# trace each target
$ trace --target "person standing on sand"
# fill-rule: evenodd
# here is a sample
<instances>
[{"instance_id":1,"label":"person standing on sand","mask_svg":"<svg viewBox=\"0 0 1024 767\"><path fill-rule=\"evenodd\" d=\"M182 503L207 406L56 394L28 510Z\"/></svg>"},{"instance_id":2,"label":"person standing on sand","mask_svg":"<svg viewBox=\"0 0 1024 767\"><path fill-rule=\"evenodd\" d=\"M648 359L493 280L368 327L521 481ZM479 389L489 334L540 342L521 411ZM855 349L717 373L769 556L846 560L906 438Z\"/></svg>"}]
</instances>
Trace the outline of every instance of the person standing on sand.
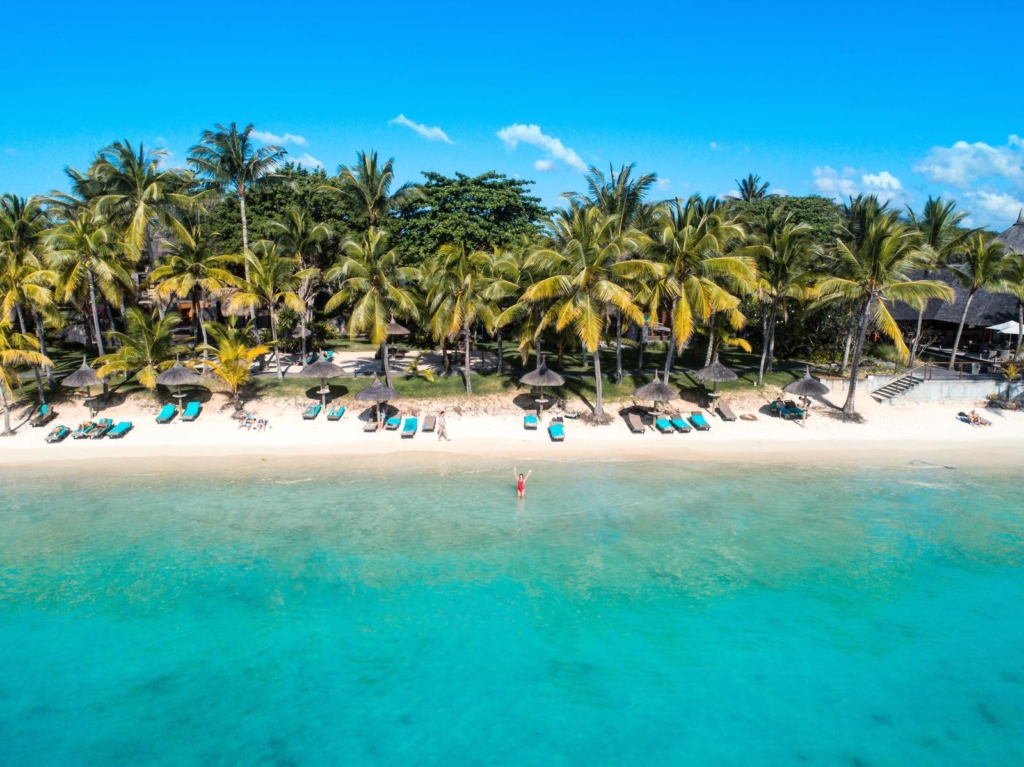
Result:
<instances>
[{"instance_id":1,"label":"person standing on sand","mask_svg":"<svg viewBox=\"0 0 1024 767\"><path fill-rule=\"evenodd\" d=\"M533 470L528 471L526 475L520 474L514 467L514 476L516 477L517 485L517 493L519 498L525 498L525 488L526 482Z\"/></svg>"},{"instance_id":2,"label":"person standing on sand","mask_svg":"<svg viewBox=\"0 0 1024 767\"><path fill-rule=\"evenodd\" d=\"M446 426L445 411L440 411L437 421L437 425L438 441L439 441L443 438L447 441L451 441L446 430Z\"/></svg>"}]
</instances>

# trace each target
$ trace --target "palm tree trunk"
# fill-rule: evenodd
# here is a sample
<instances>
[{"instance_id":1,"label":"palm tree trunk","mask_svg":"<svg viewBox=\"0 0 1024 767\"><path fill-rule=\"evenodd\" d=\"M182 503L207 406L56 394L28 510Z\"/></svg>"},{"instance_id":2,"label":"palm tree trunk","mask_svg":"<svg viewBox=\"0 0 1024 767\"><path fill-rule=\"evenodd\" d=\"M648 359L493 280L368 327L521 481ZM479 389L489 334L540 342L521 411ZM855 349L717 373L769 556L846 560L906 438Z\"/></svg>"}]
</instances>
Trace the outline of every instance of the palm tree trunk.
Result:
<instances>
[{"instance_id":1,"label":"palm tree trunk","mask_svg":"<svg viewBox=\"0 0 1024 767\"><path fill-rule=\"evenodd\" d=\"M676 337L672 318L675 314L678 298L673 298L671 314L669 320L670 324L670 333L663 378L667 384L674 359L676 344Z\"/></svg>"},{"instance_id":2,"label":"palm tree trunk","mask_svg":"<svg viewBox=\"0 0 1024 767\"><path fill-rule=\"evenodd\" d=\"M39 366L33 365L33 370L35 377L40 398L42 404L46 404L45 392L43 387L42 378ZM18 318L21 331L23 335L28 335L25 321L22 309L20 304L15 304L16 313Z\"/></svg>"},{"instance_id":3,"label":"palm tree trunk","mask_svg":"<svg viewBox=\"0 0 1024 767\"><path fill-rule=\"evenodd\" d=\"M860 317L856 341L853 353L848 396L842 410L844 414L851 415L855 413L855 398L858 372L864 343L866 338L870 307L873 296L869 296L864 303L864 307Z\"/></svg>"},{"instance_id":4,"label":"palm tree trunk","mask_svg":"<svg viewBox=\"0 0 1024 767\"><path fill-rule=\"evenodd\" d=\"M919 311L916 327L916 330L910 352L909 363L909 368L912 369L914 368L919 347L923 324L924 309ZM926 272L925 278L927 278L927 274Z\"/></svg>"},{"instance_id":5,"label":"palm tree trunk","mask_svg":"<svg viewBox=\"0 0 1024 767\"><path fill-rule=\"evenodd\" d=\"M47 351L47 347L45 337L45 331L42 318L37 311L33 310L33 318L40 347L40 351L44 356L48 356ZM53 371L50 366L45 366L45 370L47 378L48 384L51 388L55 385L55 381Z\"/></svg>"},{"instance_id":6,"label":"palm tree trunk","mask_svg":"<svg viewBox=\"0 0 1024 767\"><path fill-rule=\"evenodd\" d=\"M616 372L615 381L617 385L621 385L623 376L622 351L622 322L621 311L616 308Z\"/></svg>"},{"instance_id":7,"label":"palm tree trunk","mask_svg":"<svg viewBox=\"0 0 1024 767\"><path fill-rule=\"evenodd\" d=\"M270 319L272 334L272 339L274 343L277 372L277 376L279 379L283 379L283 375L281 357L281 351L278 342L277 325L275 312L271 308L270 315Z\"/></svg>"},{"instance_id":8,"label":"palm tree trunk","mask_svg":"<svg viewBox=\"0 0 1024 767\"><path fill-rule=\"evenodd\" d=\"M466 389L466 394L472 394L471 371L470 342L471 340L470 327L467 322L464 327L465 349L465 368L464 373Z\"/></svg>"},{"instance_id":9,"label":"palm tree trunk","mask_svg":"<svg viewBox=\"0 0 1024 767\"><path fill-rule=\"evenodd\" d=\"M956 357L962 332L976 289L972 288L969 293L962 315L955 338L951 352L951 357L948 369L953 372L956 361Z\"/></svg>"},{"instance_id":10,"label":"palm tree trunk","mask_svg":"<svg viewBox=\"0 0 1024 767\"><path fill-rule=\"evenodd\" d=\"M1018 301L1018 331L1014 357L1015 359L1019 359L1021 351L1022 341L1024 338L1024 301Z\"/></svg>"},{"instance_id":11,"label":"palm tree trunk","mask_svg":"<svg viewBox=\"0 0 1024 767\"><path fill-rule=\"evenodd\" d=\"M387 339L381 345L381 354L386 384L390 387L391 385L391 377Z\"/></svg>"},{"instance_id":12,"label":"palm tree trunk","mask_svg":"<svg viewBox=\"0 0 1024 767\"><path fill-rule=\"evenodd\" d=\"M766 365L766 360L770 357L771 337L771 330L774 317L774 311L775 307L774 302L764 316L762 322L762 330L763 348L760 363L758 376L756 385L759 387L763 384L763 378Z\"/></svg>"},{"instance_id":13,"label":"palm tree trunk","mask_svg":"<svg viewBox=\"0 0 1024 767\"><path fill-rule=\"evenodd\" d=\"M3 409L4 420L3 423L3 431L0 432L0 436L6 436L12 433L10 425L10 407L7 398L4 384L0 381L0 405Z\"/></svg>"},{"instance_id":14,"label":"palm tree trunk","mask_svg":"<svg viewBox=\"0 0 1024 767\"><path fill-rule=\"evenodd\" d=\"M305 366L307 358L307 343L305 329L305 312L300 317L300 326L302 338L301 343L302 347L301 351L302 355L302 365Z\"/></svg>"},{"instance_id":15,"label":"palm tree trunk","mask_svg":"<svg viewBox=\"0 0 1024 767\"><path fill-rule=\"evenodd\" d=\"M593 353L595 384L595 392L596 390L594 415L600 417L604 415L603 404L603 386L600 363L600 348L596 347Z\"/></svg>"},{"instance_id":16,"label":"palm tree trunk","mask_svg":"<svg viewBox=\"0 0 1024 767\"><path fill-rule=\"evenodd\" d=\"M716 316L716 309L713 303L708 323L709 335L709 341L705 363L705 367L710 365L712 361L715 347L715 334L714 332Z\"/></svg>"},{"instance_id":17,"label":"palm tree trunk","mask_svg":"<svg viewBox=\"0 0 1024 767\"><path fill-rule=\"evenodd\" d=\"M239 192L240 213L242 229L243 257L247 259L247 253L249 249L248 240L247 218L245 196L244 190ZM250 272L247 260L243 261L244 271L244 277L247 283L250 278ZM255 322L256 318L256 312L255 307L250 307L249 313L251 321Z\"/></svg>"},{"instance_id":18,"label":"palm tree trunk","mask_svg":"<svg viewBox=\"0 0 1024 767\"><path fill-rule=\"evenodd\" d=\"M640 335L638 347L637 364L637 372L641 371L643 366L644 348L647 340L648 326L646 320L640 329Z\"/></svg>"},{"instance_id":19,"label":"palm tree trunk","mask_svg":"<svg viewBox=\"0 0 1024 767\"><path fill-rule=\"evenodd\" d=\"M849 359L853 337L855 333L857 324L857 314L855 310L851 312L851 316L848 330L840 372L841 373L846 369Z\"/></svg>"},{"instance_id":20,"label":"palm tree trunk","mask_svg":"<svg viewBox=\"0 0 1024 767\"><path fill-rule=\"evenodd\" d=\"M91 269L87 270L89 280L90 298L90 302L97 347L99 356L103 356L106 354L102 338L102 332L99 321L94 276Z\"/></svg>"}]
</instances>

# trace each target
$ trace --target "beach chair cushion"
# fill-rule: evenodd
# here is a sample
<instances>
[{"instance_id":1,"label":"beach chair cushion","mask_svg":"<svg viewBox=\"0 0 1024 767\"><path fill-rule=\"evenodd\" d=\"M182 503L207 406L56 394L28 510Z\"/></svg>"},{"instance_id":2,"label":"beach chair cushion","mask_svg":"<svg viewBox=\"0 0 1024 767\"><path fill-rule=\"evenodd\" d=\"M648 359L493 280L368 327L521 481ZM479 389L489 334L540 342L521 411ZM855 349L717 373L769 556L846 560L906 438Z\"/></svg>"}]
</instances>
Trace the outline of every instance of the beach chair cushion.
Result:
<instances>
[{"instance_id":1,"label":"beach chair cushion","mask_svg":"<svg viewBox=\"0 0 1024 767\"><path fill-rule=\"evenodd\" d=\"M87 422L74 430L73 437L74 439L87 438L97 427L96 422Z\"/></svg>"},{"instance_id":2,"label":"beach chair cushion","mask_svg":"<svg viewBox=\"0 0 1024 767\"><path fill-rule=\"evenodd\" d=\"M401 416L392 416L394 417L387 418L385 422L385 428L389 430L397 430L401 424Z\"/></svg>"},{"instance_id":3,"label":"beach chair cushion","mask_svg":"<svg viewBox=\"0 0 1024 767\"><path fill-rule=\"evenodd\" d=\"M170 422L177 413L176 407L172 404L166 404L161 410L156 419L157 423L165 424Z\"/></svg>"},{"instance_id":4,"label":"beach chair cushion","mask_svg":"<svg viewBox=\"0 0 1024 767\"><path fill-rule=\"evenodd\" d=\"M524 418L524 428L529 429L538 429L538 418L534 415L526 415Z\"/></svg>"},{"instance_id":5,"label":"beach chair cushion","mask_svg":"<svg viewBox=\"0 0 1024 767\"><path fill-rule=\"evenodd\" d=\"M331 421L335 421L339 420L345 414L346 408L341 405L337 405L329 411L327 415L327 419Z\"/></svg>"},{"instance_id":6,"label":"beach chair cushion","mask_svg":"<svg viewBox=\"0 0 1024 767\"><path fill-rule=\"evenodd\" d=\"M657 418L655 421L655 427L663 434L675 433L675 429L669 420L665 418Z\"/></svg>"},{"instance_id":7,"label":"beach chair cushion","mask_svg":"<svg viewBox=\"0 0 1024 767\"><path fill-rule=\"evenodd\" d=\"M785 401L785 406L790 415L791 418L804 418L805 412L802 408L798 407L794 401Z\"/></svg>"},{"instance_id":8,"label":"beach chair cushion","mask_svg":"<svg viewBox=\"0 0 1024 767\"><path fill-rule=\"evenodd\" d=\"M109 431L107 435L110 438L121 438L133 428L133 424L130 422L120 422Z\"/></svg>"},{"instance_id":9,"label":"beach chair cushion","mask_svg":"<svg viewBox=\"0 0 1024 767\"><path fill-rule=\"evenodd\" d=\"M59 414L48 404L41 404L37 415L30 422L32 427L40 427L45 425L56 417Z\"/></svg>"},{"instance_id":10,"label":"beach chair cushion","mask_svg":"<svg viewBox=\"0 0 1024 767\"><path fill-rule=\"evenodd\" d=\"M418 429L418 419L413 417L406 418L402 429L402 437L413 437Z\"/></svg>"},{"instance_id":11,"label":"beach chair cushion","mask_svg":"<svg viewBox=\"0 0 1024 767\"><path fill-rule=\"evenodd\" d=\"M564 441L565 433L563 424L559 423L553 423L548 427L549 435L552 441Z\"/></svg>"},{"instance_id":12,"label":"beach chair cushion","mask_svg":"<svg viewBox=\"0 0 1024 767\"><path fill-rule=\"evenodd\" d=\"M689 419L694 428L700 431L710 430L710 425L704 418L702 413L698 412L692 412Z\"/></svg>"},{"instance_id":13,"label":"beach chair cushion","mask_svg":"<svg viewBox=\"0 0 1024 767\"><path fill-rule=\"evenodd\" d=\"M200 401L192 401L187 404L182 416L182 421L195 421L199 416L202 408Z\"/></svg>"},{"instance_id":14,"label":"beach chair cushion","mask_svg":"<svg viewBox=\"0 0 1024 767\"><path fill-rule=\"evenodd\" d=\"M681 416L675 415L669 421L675 430L683 433L687 433L691 431L690 425Z\"/></svg>"},{"instance_id":15,"label":"beach chair cushion","mask_svg":"<svg viewBox=\"0 0 1024 767\"><path fill-rule=\"evenodd\" d=\"M319 402L317 404L308 406L305 410L303 414L303 419L308 420L312 420L316 418L319 414L321 412L322 406Z\"/></svg>"},{"instance_id":16,"label":"beach chair cushion","mask_svg":"<svg viewBox=\"0 0 1024 767\"><path fill-rule=\"evenodd\" d=\"M63 441L72 431L69 427L62 425L58 425L47 435L46 440L47 443L55 443Z\"/></svg>"},{"instance_id":17,"label":"beach chair cushion","mask_svg":"<svg viewBox=\"0 0 1024 767\"><path fill-rule=\"evenodd\" d=\"M96 428L91 431L88 436L92 439L98 439L108 434L114 425L113 421L108 418L102 418L96 424Z\"/></svg>"}]
</instances>

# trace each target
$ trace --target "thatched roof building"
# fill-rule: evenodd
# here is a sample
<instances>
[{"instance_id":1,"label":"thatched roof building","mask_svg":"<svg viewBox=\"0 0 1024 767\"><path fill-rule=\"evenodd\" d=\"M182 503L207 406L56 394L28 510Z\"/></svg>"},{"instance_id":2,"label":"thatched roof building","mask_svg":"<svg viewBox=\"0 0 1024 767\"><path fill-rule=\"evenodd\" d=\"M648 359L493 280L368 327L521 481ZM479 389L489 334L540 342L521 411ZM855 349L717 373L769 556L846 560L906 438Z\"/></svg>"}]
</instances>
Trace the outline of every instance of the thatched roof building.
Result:
<instances>
[{"instance_id":1,"label":"thatched roof building","mask_svg":"<svg viewBox=\"0 0 1024 767\"><path fill-rule=\"evenodd\" d=\"M1015 319L1017 315L1017 299L1012 295L979 290L972 301L966 322L966 326L977 326L986 327ZM928 273L927 279L941 281L951 286L956 296L955 302L949 303L934 299L929 301L924 313L924 321L929 323L933 322L959 324L968 295L968 291L954 281L948 273L944 272ZM897 303L890 309L895 320L902 322L916 322L918 318L918 310L905 304ZM926 279L923 271L912 274L912 279Z\"/></svg>"},{"instance_id":2,"label":"thatched roof building","mask_svg":"<svg viewBox=\"0 0 1024 767\"><path fill-rule=\"evenodd\" d=\"M1024 253L1024 208L1022 208L1014 225L1013 225L995 238L1004 243L1010 251L1020 253Z\"/></svg>"}]
</instances>

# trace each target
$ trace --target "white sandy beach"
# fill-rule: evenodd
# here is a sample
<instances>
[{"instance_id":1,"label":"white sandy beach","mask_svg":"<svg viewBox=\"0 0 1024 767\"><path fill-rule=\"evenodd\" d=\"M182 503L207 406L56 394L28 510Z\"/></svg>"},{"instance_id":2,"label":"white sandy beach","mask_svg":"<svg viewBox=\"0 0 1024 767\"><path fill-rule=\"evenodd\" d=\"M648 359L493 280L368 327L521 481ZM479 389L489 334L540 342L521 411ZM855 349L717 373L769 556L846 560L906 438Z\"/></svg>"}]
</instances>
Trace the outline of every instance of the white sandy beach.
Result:
<instances>
[{"instance_id":1,"label":"white sandy beach","mask_svg":"<svg viewBox=\"0 0 1024 767\"><path fill-rule=\"evenodd\" d=\"M855 462L866 465L919 461L977 465L1024 466L1024 413L986 410L983 415L994 422L991 427L972 427L955 419L956 412L977 408L981 413L983 403L904 403L881 406L865 393L858 402L864 423L843 423L827 415L828 407L817 404L805 425L768 416L765 396L749 394L729 398L736 415L753 412L758 420L727 422L704 410L711 431L664 435L650 428L642 435L632 434L618 415L610 425L596 426L573 420L565 421L566 440L555 444L547 436L548 413L540 429L531 432L523 429L523 412L506 396L440 401L413 400L396 402L404 415L424 417L446 409L451 442L438 442L436 434L419 432L411 440L394 431L363 433L365 406L351 402L343 419L330 423L323 412L315 421L303 421L298 401L272 400L249 406L249 411L269 420L269 428L263 432L241 430L225 397L215 393L198 420L189 424L177 418L167 426L155 423L156 407L138 399L102 411L99 416L134 423L134 428L124 439L72 440L50 446L44 440L52 425L38 429L23 425L15 435L0 440L0 465L52 465L89 459L108 460L155 458L358 456L389 454L505 457L522 462L532 459L723 460L790 463ZM56 422L74 428L89 417L87 409L77 403L59 405ZM634 402L606 403L606 412L613 414ZM675 403L682 413L697 408L689 403Z\"/></svg>"}]
</instances>

